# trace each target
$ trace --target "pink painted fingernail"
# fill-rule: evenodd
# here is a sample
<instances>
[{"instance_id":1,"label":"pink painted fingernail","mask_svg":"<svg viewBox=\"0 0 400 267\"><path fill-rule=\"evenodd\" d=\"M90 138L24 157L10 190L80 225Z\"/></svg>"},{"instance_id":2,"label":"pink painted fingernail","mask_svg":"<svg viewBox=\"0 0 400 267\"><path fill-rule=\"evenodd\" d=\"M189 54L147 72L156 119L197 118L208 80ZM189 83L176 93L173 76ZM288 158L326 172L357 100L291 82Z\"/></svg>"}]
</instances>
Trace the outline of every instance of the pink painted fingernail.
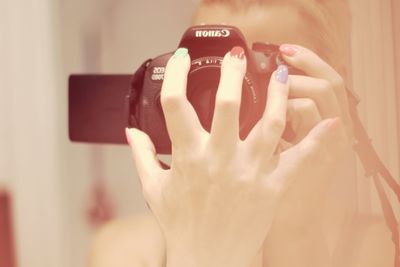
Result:
<instances>
[{"instance_id":1,"label":"pink painted fingernail","mask_svg":"<svg viewBox=\"0 0 400 267\"><path fill-rule=\"evenodd\" d=\"M125 130L126 138L129 145L132 145L132 141L130 133L130 129L126 127Z\"/></svg>"},{"instance_id":2,"label":"pink painted fingernail","mask_svg":"<svg viewBox=\"0 0 400 267\"><path fill-rule=\"evenodd\" d=\"M243 48L239 46L236 46L231 49L230 54L231 57L235 57L240 59L244 59L245 54Z\"/></svg>"},{"instance_id":3,"label":"pink painted fingernail","mask_svg":"<svg viewBox=\"0 0 400 267\"><path fill-rule=\"evenodd\" d=\"M297 46L289 44L282 44L279 48L281 53L285 55L290 57L295 55L299 52L299 48Z\"/></svg>"}]
</instances>

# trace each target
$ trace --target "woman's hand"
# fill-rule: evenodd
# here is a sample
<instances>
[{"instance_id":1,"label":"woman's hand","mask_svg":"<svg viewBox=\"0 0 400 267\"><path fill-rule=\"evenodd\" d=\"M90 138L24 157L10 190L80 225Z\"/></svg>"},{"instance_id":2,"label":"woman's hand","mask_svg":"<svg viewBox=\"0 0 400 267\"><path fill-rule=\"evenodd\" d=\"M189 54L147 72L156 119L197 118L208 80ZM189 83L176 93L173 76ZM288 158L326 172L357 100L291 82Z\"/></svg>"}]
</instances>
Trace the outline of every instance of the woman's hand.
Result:
<instances>
[{"instance_id":1,"label":"woman's hand","mask_svg":"<svg viewBox=\"0 0 400 267\"><path fill-rule=\"evenodd\" d=\"M297 179L285 194L277 211L276 223L274 225L281 226L284 232L290 229L304 231L308 227L314 227L315 223L319 223L321 219L326 192L336 172L340 158L333 150L332 154L330 149L336 150L335 146L348 148L352 127L351 121L348 110L348 104L345 86L342 78L336 71L313 52L303 47L296 45L281 45L281 51L285 61L292 66L304 72L308 76L296 75L290 75L290 81L288 108L288 118L295 133L291 143L296 144L302 140L321 120L339 117L347 134L343 134L330 145L325 147L327 156L331 154L332 158L329 164L323 164L323 161L318 160L312 163L309 174ZM291 146L286 143L286 148Z\"/></svg>"},{"instance_id":2,"label":"woman's hand","mask_svg":"<svg viewBox=\"0 0 400 267\"><path fill-rule=\"evenodd\" d=\"M302 71L308 76L298 75L290 75L291 85L289 92L288 116L293 116L296 124L294 127L297 134L295 143L302 139L321 119L340 117L345 127L348 138L352 138L352 123L349 112L349 107L345 85L342 77L329 64L325 62L317 55L309 49L296 45L285 44L280 47L281 53L286 62L297 69Z\"/></svg>"},{"instance_id":3,"label":"woman's hand","mask_svg":"<svg viewBox=\"0 0 400 267\"><path fill-rule=\"evenodd\" d=\"M286 150L301 141L321 120L330 118L339 117L343 123L342 131L346 130L347 135L341 134L336 140L332 140L332 145L324 147L326 154L332 154L332 160L326 165L318 159L309 166L310 171L308 175L303 175L296 180L284 195L277 209L276 216L270 232L265 242L265 250L269 252L266 261L269 266L291 266L295 263L299 266L326 266L329 261L328 245L322 232L322 221L326 195L332 179L336 179L336 169L340 160L339 154L334 152L336 146L344 147L349 153L349 141L352 131L352 126L349 114L345 87L342 78L337 72L314 53L306 48L295 45L282 45L280 49L286 62L294 67L303 71L308 76L290 75L291 84L290 84L287 116L294 133L289 144L283 140Z\"/></svg>"},{"instance_id":4,"label":"woman's hand","mask_svg":"<svg viewBox=\"0 0 400 267\"><path fill-rule=\"evenodd\" d=\"M335 157L330 153L340 153L341 147L334 144L327 155L326 147L331 148L333 141L341 138L344 133L339 120L331 119L320 122L300 143L281 153L275 153L286 123L286 116L289 82L286 67L282 66L272 75L268 89L267 105L263 116L245 140L239 139L239 111L243 79L246 68L246 60L242 49L237 47L227 54L222 62L221 77L216 99L214 116L210 133L203 129L193 108L186 98L186 82L191 60L185 50L179 49L167 64L165 77L161 92L161 100L167 127L172 143L172 158L171 169L163 170L158 162L153 144L146 134L137 130L127 130L127 136L132 149L141 181L144 196L160 225L165 237L167 249L167 266L234 266L247 267L260 248L272 223L277 205L282 194L294 180L303 178L313 172L315 160L325 164Z\"/></svg>"}]
</instances>

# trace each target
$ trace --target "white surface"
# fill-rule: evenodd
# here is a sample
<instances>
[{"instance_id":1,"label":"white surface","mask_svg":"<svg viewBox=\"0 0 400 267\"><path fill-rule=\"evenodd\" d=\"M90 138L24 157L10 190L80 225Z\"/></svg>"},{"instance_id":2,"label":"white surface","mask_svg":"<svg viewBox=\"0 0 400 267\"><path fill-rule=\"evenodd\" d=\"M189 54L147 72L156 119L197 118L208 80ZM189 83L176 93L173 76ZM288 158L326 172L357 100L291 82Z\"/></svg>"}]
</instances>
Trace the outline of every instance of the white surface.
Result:
<instances>
[{"instance_id":1,"label":"white surface","mask_svg":"<svg viewBox=\"0 0 400 267\"><path fill-rule=\"evenodd\" d=\"M145 60L175 49L182 33L190 23L193 6L191 1L101 1L86 1L84 6L79 0L60 2L61 30L60 38L61 42L64 68L62 80L66 81L69 74L79 72L132 73ZM92 174L100 169L106 181L110 195L116 207L117 216L129 216L145 209L139 182L128 146L120 146L110 145L101 147L91 145L71 144L64 140L63 146L68 160L66 171L69 175L65 179L65 209L68 215L69 229L68 252L69 266L82 266L87 260L87 249L93 232L89 227L83 216L88 204L88 195L91 183L96 177ZM92 162L95 153L102 166L93 167ZM66 129L62 134L66 137ZM62 106L66 105L65 101Z\"/></svg>"},{"instance_id":2,"label":"white surface","mask_svg":"<svg viewBox=\"0 0 400 267\"><path fill-rule=\"evenodd\" d=\"M19 266L24 267L62 266L65 262L64 253L64 237L63 212L61 193L61 182L60 167L63 162L63 154L59 151L57 130L60 123L59 119L61 114L57 107L57 64L58 60L54 43L52 8L50 0L29 1L15 0L1 0L0 5L0 25L1 47L0 51L1 99L0 113L1 117L1 133L0 148L1 160L0 177L7 177L9 189L13 192L14 215L16 244Z\"/></svg>"}]
</instances>

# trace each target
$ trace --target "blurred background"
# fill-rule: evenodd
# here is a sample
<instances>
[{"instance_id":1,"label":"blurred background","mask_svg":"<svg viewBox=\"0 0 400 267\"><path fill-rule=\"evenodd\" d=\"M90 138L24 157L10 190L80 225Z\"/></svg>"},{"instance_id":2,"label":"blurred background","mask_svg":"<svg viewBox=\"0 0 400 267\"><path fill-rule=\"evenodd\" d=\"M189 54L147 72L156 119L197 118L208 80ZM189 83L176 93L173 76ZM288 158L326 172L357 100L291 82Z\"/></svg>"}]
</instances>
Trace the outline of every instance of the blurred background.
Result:
<instances>
[{"instance_id":1,"label":"blurred background","mask_svg":"<svg viewBox=\"0 0 400 267\"><path fill-rule=\"evenodd\" d=\"M67 131L67 76L72 73L132 73L144 60L175 49L183 32L190 24L191 16L197 1L171 0L167 1L103 0L0 0L0 267L86 266L90 241L99 225L113 218L129 216L142 212L146 209L128 146L110 145L103 146L69 143ZM352 55L353 87L362 99L359 109L363 120L376 148L389 169L395 177L399 178L400 88L400 2L396 0L351 0L353 15ZM359 193L358 210L367 213L381 213L372 182L364 177L364 171L358 166L357 189Z\"/></svg>"}]
</instances>

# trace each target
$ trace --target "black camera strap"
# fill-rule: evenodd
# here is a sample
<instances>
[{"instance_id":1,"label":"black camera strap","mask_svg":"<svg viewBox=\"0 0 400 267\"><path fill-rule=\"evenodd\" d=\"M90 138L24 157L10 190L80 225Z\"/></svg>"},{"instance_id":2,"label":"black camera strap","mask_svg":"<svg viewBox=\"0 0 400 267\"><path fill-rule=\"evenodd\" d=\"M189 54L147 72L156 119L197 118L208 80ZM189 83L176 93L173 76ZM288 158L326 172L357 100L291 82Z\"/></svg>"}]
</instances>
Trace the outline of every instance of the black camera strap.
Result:
<instances>
[{"instance_id":1,"label":"black camera strap","mask_svg":"<svg viewBox=\"0 0 400 267\"><path fill-rule=\"evenodd\" d=\"M394 267L400 267L400 253L399 226L394 213L393 209L379 177L380 174L389 187L395 194L400 204L400 186L396 181L382 162L373 146L369 137L360 119L357 108L359 101L358 97L354 93L349 90L347 90L350 103L350 114L354 125L353 129L356 143L355 143L354 148L364 168L366 177L372 177L379 197L381 206L387 227L390 229L392 236L392 240L395 246L395 254Z\"/></svg>"}]
</instances>

